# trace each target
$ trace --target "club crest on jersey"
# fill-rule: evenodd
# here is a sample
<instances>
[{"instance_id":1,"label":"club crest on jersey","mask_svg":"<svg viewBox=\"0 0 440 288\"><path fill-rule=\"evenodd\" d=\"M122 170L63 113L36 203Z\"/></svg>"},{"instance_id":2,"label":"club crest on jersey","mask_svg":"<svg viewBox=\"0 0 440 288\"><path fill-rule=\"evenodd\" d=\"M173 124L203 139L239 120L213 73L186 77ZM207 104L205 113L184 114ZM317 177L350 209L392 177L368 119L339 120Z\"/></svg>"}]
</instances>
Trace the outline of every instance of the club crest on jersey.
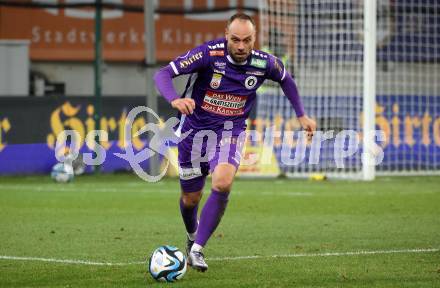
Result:
<instances>
[{"instance_id":1,"label":"club crest on jersey","mask_svg":"<svg viewBox=\"0 0 440 288\"><path fill-rule=\"evenodd\" d=\"M221 74L214 73L212 77L212 79L210 83L210 87L214 89L220 88L219 87L221 82L222 76Z\"/></svg>"},{"instance_id":2,"label":"club crest on jersey","mask_svg":"<svg viewBox=\"0 0 440 288\"><path fill-rule=\"evenodd\" d=\"M248 76L245 80L245 86L247 89L251 89L254 88L257 83L257 78L254 76Z\"/></svg>"},{"instance_id":3,"label":"club crest on jersey","mask_svg":"<svg viewBox=\"0 0 440 288\"><path fill-rule=\"evenodd\" d=\"M260 59L256 58L252 58L251 62L251 66L257 67L258 68L265 69L267 64L267 60Z\"/></svg>"}]
</instances>

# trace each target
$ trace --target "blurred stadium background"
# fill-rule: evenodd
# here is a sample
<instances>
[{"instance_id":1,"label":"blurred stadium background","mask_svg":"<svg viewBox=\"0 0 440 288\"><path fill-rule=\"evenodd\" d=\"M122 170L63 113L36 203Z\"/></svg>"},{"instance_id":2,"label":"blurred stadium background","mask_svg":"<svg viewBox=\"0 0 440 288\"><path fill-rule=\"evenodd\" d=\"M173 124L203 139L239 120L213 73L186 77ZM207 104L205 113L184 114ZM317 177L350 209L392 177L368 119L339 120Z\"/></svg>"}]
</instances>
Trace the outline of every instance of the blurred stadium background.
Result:
<instances>
[{"instance_id":1,"label":"blurred stadium background","mask_svg":"<svg viewBox=\"0 0 440 288\"><path fill-rule=\"evenodd\" d=\"M153 236L131 238L129 245L151 249L168 239L181 242L181 227L176 205L164 206L160 199L144 199L152 217L162 218L147 227L142 224L142 210L136 201L141 190L154 192L159 185L135 181L129 162L114 155L125 151L125 121L130 110L139 105L150 106L164 122L175 113L152 86L151 73L172 59L204 41L223 36L226 21L234 12L243 11L255 17L258 27L257 48L269 51L282 59L289 71L294 74L306 109L317 121L319 130L335 132L318 147L306 144L303 162L293 165L296 148L302 147L298 123L288 101L275 83L268 83L259 90L258 101L247 126L267 137L282 132L272 141L248 139L245 158L257 152L258 162L240 167L239 175L246 179L238 181L238 190L252 202L253 191L272 193L279 192L281 197L317 196L312 204L303 200L292 206L313 218L302 217L295 228L306 232L300 240L294 230L286 232L294 243L303 243L287 253L312 253L360 249L387 251L425 248L435 253L425 258L387 258L365 264L378 278L370 279L359 271L329 271L312 283L297 272L298 285L325 286L332 272L342 275L328 286L357 285L355 277L384 288L409 283L407 287L438 286L439 234L440 228L438 208L440 161L440 3L436 0L174 0L0 0L0 193L2 201L2 255L35 256L54 258L79 257L125 263L137 258L141 252L123 248L119 255L118 246L105 242L88 250L89 237L79 238L77 248L66 252L52 239L34 254L39 232L33 231L29 243L23 243L30 228L54 231L43 223L55 217L60 228L70 222L78 230L94 231L102 220L106 228L111 226L111 209L119 209L115 199L125 205L122 211L137 214L131 225L118 220L139 233L155 231ZM99 143L106 150L106 158L100 167L85 166L85 176L78 177L69 185L61 186L51 182L48 175L57 162L55 148L58 135L69 128L80 134L80 153L91 152L97 147L86 135L96 129L106 130L110 139ZM33 282L39 273L53 268L34 265L24 267L0 261L5 286L52 286L50 277L43 282ZM238 197L238 205L246 211L272 204L274 208L262 213L287 216L277 226L256 213L252 217L271 227L270 233L278 235L285 225L292 225L289 210L281 199L249 206ZM108 271L55 269L60 273L85 276L80 286L94 286L99 279L108 285L137 286L127 278L109 280ZM384 153L382 162L376 166L366 165L361 156L370 140L361 132L375 127L383 132L383 139L374 139ZM256 276L250 271L235 266L253 286L252 277L264 282L280 272L291 273L273 262L275 269ZM246 215L233 210L229 223L233 227L216 235L230 235L246 226ZM340 221L339 226L329 232L303 229L310 223L318 224L318 217ZM254 241L244 253L249 255L269 241L251 233L240 244L245 246ZM338 182L312 183L284 178L311 178L377 180L367 183ZM177 180L165 179L158 190L165 191L163 200L177 198ZM315 277L322 267L316 263L293 267L308 277ZM156 173L166 159L153 157L141 164L144 169ZM131 138L133 147L138 152L148 147L148 133ZM132 129L133 134L152 120L151 115L141 114L135 119ZM105 206L79 208L88 197ZM399 266L389 275L374 270L376 266L386 271L386 263ZM269 255L283 254L288 245L270 247ZM76 223L83 213L92 215L86 227ZM330 266L358 267L356 262L335 263L328 259ZM187 78L181 77L174 80L178 90L183 91ZM102 230L91 240L97 243L110 234ZM166 153L173 164L177 154L172 146ZM211 281L201 280L188 285L209 287ZM218 257L227 255L228 245L221 243ZM355 224L366 219L361 235ZM176 177L176 167L171 165L167 175ZM87 194L95 188L108 194ZM176 212L168 222L165 211ZM355 138L350 134L337 134L347 130L355 131ZM230 272L218 263L220 274ZM241 257L243 251L233 250L233 256ZM351 228L345 231L342 223L349 223ZM231 245L238 239L223 239ZM21 272L34 272L27 278ZM329 203L325 195L334 195ZM340 202L344 208L342 212L337 209ZM22 226L13 223L16 216ZM240 275L232 275L230 279L240 279ZM266 269L255 264L252 269ZM71 282L55 278L66 285ZM326 239L324 245L315 239ZM60 211L73 211L70 216ZM401 203L400 210L392 203ZM414 176L409 178L388 176Z\"/></svg>"},{"instance_id":2,"label":"blurred stadium background","mask_svg":"<svg viewBox=\"0 0 440 288\"><path fill-rule=\"evenodd\" d=\"M333 138L318 147L307 146L304 161L296 166L281 160L282 153L291 152L293 157L299 139L298 124L287 101L278 87L270 82L259 91L260 97L248 127L268 136L276 129L282 133L272 143L250 142L247 154L262 151L261 146L268 144L276 164L265 165L272 156L263 155L254 165L243 166L240 173L250 175L286 175L292 177L306 177L314 172L342 178L373 179L375 174L371 167L362 164L363 129L376 127L384 132L384 139L375 139L384 151L383 160L375 169L378 174L438 174L440 166L439 60L440 56L439 7L435 0L406 1L388 0L374 1L377 31L364 31L366 7L363 1L160 1L126 0L96 1L0 1L1 74L0 163L13 163L0 165L0 174L20 174L47 173L56 162L54 150L57 135L64 129L75 129L81 136L81 152L93 149L93 143L84 140L89 131L99 128L108 132L110 141L103 143L108 155L100 170L106 172L131 169L126 161L112 155L124 148L124 120L131 108L140 105L150 106L164 121L175 114L152 86L151 76L157 68L196 45L223 35L225 22L236 11L246 11L257 19L259 27L257 47L270 51L282 59L296 78L307 112L317 119L320 131L334 131ZM355 130L359 137L337 143L335 134L346 129ZM147 139L142 135L133 140L135 149L141 150L147 146ZM135 121L133 131L152 119L144 115ZM293 131L294 135L288 139L288 149L282 149L282 140L286 131ZM144 12L144 3L154 8L154 20ZM183 91L186 79L181 77L174 80L179 89ZM309 152L314 149L318 161L309 158ZM340 144L343 155L334 154ZM342 165L337 166L335 160L342 156ZM352 154L353 147L361 149Z\"/></svg>"}]
</instances>

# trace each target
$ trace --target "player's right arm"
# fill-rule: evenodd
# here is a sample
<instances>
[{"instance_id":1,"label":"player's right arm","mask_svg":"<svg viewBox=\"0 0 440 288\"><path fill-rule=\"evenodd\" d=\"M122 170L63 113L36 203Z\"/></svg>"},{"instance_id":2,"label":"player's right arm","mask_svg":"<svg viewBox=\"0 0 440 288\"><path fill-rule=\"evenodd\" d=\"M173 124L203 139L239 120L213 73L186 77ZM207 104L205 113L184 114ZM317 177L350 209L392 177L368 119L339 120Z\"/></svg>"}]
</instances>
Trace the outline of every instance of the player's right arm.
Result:
<instances>
[{"instance_id":1,"label":"player's right arm","mask_svg":"<svg viewBox=\"0 0 440 288\"><path fill-rule=\"evenodd\" d=\"M195 101L190 98L181 98L176 91L173 85L172 78L176 77L180 75L189 74L202 70L209 66L207 51L206 46L201 45L176 58L167 65L161 69L155 74L154 79L157 88L163 97L170 103L172 107L176 109L181 113L185 115L192 114L195 108Z\"/></svg>"}]
</instances>

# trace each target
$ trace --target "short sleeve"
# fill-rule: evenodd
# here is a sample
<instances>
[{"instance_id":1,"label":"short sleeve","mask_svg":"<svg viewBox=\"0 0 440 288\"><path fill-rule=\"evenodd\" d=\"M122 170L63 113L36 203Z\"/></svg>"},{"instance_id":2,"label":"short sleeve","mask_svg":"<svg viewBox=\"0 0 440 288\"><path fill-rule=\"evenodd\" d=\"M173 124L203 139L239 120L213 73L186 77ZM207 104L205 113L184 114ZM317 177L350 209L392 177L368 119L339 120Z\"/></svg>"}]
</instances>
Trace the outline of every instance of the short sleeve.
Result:
<instances>
[{"instance_id":1,"label":"short sleeve","mask_svg":"<svg viewBox=\"0 0 440 288\"><path fill-rule=\"evenodd\" d=\"M268 79L272 80L276 82L282 82L284 79L286 75L286 71L284 65L280 59L272 55L269 55L269 64L267 70L268 68Z\"/></svg>"},{"instance_id":2,"label":"short sleeve","mask_svg":"<svg viewBox=\"0 0 440 288\"><path fill-rule=\"evenodd\" d=\"M171 66L175 75L176 76L184 74L190 74L204 69L209 66L209 54L208 56L206 45L202 45L197 47L178 57L170 62L170 67Z\"/></svg>"}]
</instances>

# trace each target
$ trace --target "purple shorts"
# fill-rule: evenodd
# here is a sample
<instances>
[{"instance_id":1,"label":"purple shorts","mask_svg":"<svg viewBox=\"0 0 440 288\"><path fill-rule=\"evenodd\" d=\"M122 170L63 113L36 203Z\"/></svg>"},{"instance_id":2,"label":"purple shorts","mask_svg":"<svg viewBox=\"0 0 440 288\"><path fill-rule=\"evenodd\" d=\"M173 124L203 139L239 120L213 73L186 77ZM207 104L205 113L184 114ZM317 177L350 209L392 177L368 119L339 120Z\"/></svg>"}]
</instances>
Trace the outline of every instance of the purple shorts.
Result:
<instances>
[{"instance_id":1,"label":"purple shorts","mask_svg":"<svg viewBox=\"0 0 440 288\"><path fill-rule=\"evenodd\" d=\"M228 163L233 165L238 169L242 155L241 155L245 140L245 133L243 130L233 131L228 131L224 134L222 130L216 132L212 131L193 131L191 134L178 144L178 151L179 173L181 187L183 192L194 192L202 190L205 182L206 176L214 171L215 167L221 163Z\"/></svg>"}]
</instances>

